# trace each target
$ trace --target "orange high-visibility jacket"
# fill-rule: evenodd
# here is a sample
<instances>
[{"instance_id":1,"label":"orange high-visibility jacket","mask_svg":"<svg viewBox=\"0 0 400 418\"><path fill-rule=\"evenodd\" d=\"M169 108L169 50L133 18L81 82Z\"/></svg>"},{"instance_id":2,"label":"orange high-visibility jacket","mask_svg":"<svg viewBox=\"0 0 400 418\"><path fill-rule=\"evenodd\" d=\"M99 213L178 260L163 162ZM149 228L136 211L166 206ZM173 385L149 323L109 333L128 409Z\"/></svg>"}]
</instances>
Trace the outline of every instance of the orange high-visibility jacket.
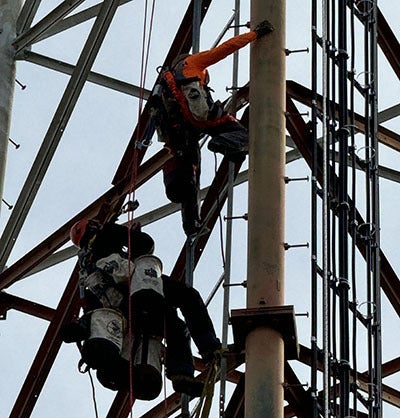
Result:
<instances>
[{"instance_id":1,"label":"orange high-visibility jacket","mask_svg":"<svg viewBox=\"0 0 400 418\"><path fill-rule=\"evenodd\" d=\"M189 79L192 78L198 78L200 82L200 85L206 85L208 82L208 76L207 67L213 65L244 46L258 38L255 31L250 31L250 32L236 36L226 41L220 45L210 50L204 51L188 56L184 61L182 71L184 77Z\"/></svg>"}]
</instances>

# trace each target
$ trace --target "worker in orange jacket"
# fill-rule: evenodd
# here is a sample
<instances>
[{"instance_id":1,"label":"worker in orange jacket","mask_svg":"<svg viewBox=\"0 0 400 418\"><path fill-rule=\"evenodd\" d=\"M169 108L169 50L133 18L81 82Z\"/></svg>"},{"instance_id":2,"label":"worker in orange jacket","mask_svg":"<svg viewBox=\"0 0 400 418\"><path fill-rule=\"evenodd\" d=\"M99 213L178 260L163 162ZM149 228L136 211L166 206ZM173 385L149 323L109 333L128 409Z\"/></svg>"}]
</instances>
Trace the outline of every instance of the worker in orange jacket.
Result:
<instances>
[{"instance_id":1,"label":"worker in orange jacket","mask_svg":"<svg viewBox=\"0 0 400 418\"><path fill-rule=\"evenodd\" d=\"M171 201L182 204L183 227L188 236L198 230L199 220L197 202L200 172L200 153L198 141L205 134L212 136L207 146L211 151L221 153L229 160L235 162L242 162L248 151L248 131L237 119L225 111L220 101L214 102L210 93L208 67L218 62L251 42L264 36L273 30L272 25L267 21L263 21L252 31L234 37L214 48L191 55L187 54L178 56L172 64L170 69L163 72L160 92L156 88L153 94L153 102L162 104L162 110L154 113L159 139L164 142L174 156L164 167L164 180L167 196Z\"/></svg>"}]
</instances>

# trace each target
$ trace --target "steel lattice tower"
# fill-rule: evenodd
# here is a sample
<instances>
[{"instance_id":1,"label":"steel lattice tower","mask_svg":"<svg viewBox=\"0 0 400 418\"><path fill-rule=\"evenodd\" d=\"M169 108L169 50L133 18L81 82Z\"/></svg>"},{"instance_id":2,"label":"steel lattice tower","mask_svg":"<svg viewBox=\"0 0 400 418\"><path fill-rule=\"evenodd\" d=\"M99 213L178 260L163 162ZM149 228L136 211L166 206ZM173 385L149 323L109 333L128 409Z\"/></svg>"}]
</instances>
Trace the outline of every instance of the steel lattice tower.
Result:
<instances>
[{"instance_id":1,"label":"steel lattice tower","mask_svg":"<svg viewBox=\"0 0 400 418\"><path fill-rule=\"evenodd\" d=\"M311 0L303 26L307 45L291 45L297 36L284 37L293 31L293 3L256 0L234 4L237 10L251 9L251 22L269 16L277 27L273 45L251 46L250 86L246 65L240 67L239 76L225 92L234 92L229 105L250 128L252 138L264 152L250 152L249 168L215 159L204 149L202 175L209 186L202 190L201 214L208 231L194 242L195 286L211 293L207 301L215 323L221 318L221 303L211 301L227 274L233 278L224 287L231 290L231 321L235 342L224 362L227 393L221 408L226 418L243 417L247 403L247 417L258 414L256 403L261 398L278 410L278 417L395 417L400 406L399 357L392 345L398 339L400 307L400 281L384 249L390 239L387 201L396 201L394 190L400 178L397 170L383 166L378 157L383 153L385 161L394 161L400 148L400 138L395 118L400 114L399 106L386 99L389 88L382 80L388 79L398 91L400 46L391 15L383 13L376 1ZM158 76L150 70L143 88L122 79L140 79L142 75L125 73L117 58L120 52L128 69L139 68L136 53L149 42L149 26L140 30L137 23L150 18L151 7L128 0L60 1L55 5L39 0L0 0L0 90L1 196L7 202L10 186L19 191L10 213L3 208L0 244L0 313L6 342L3 348L4 368L15 368L17 385L7 394L10 417L61 416L63 403L85 402L92 411L92 398L87 378L52 393L51 382L62 381L65 368L75 373L77 350L61 343L60 328L79 314L78 271L75 265L76 249L68 245L70 227L83 216L102 219L119 210L132 196L132 173L135 169L135 192L141 204L138 219L157 239L178 242L176 249L161 243L159 256L166 259L168 273L183 281L187 267L185 241L180 229L179 207L153 198L164 194L160 170L170 156L156 141L146 101ZM198 49L206 27L217 40L234 35L229 30L241 23L229 7L210 0L192 0L188 6L173 5L177 11L155 40L157 48L149 48L149 68L168 63L179 54ZM225 270L214 288L199 277L217 276L210 266L221 262L215 255L227 199L229 219L242 210L249 229L250 249L247 281L239 283L242 271L247 231L243 221L228 219L227 230L231 229L232 248L226 247L229 272ZM31 73L32 81L50 68L59 78L54 98L51 83L42 82L40 95L49 97L47 120L42 122L40 105L27 111L22 97L30 88L14 92L14 78ZM5 176L8 143L15 143L22 131L31 138L40 135L41 142L32 145L30 171L21 169L25 178L14 182L8 169ZM106 417L127 417L131 409L129 394L97 390ZM170 390L166 398L139 407L141 417L178 416L182 399ZM114 34L127 16L136 24L129 36L136 35L134 46L127 34ZM299 82L288 78L277 90L281 77L306 60ZM41 336L36 347L25 347L22 332L29 334L37 325ZM70 181L78 170L93 187L86 188ZM274 260L259 270L257 248ZM123 76L108 77L97 68L116 68ZM293 315L309 310L310 320L297 317L298 341ZM10 167L26 167L9 151ZM206 374L205 365L197 357L194 364L202 377ZM112 138L101 135L107 124L113 125ZM284 305L281 288L285 287L292 305ZM280 139L286 132L286 155L273 158L285 148ZM274 214L271 207L279 194L282 201ZM264 274L281 284L274 288L264 279ZM106 172L111 186L97 184ZM253 356L256 351L262 352L259 370ZM265 373L272 383L261 395L255 390L267 387ZM304 218L296 208L304 203L307 214ZM136 168L131 156L139 143ZM287 211L285 233L279 224ZM38 293L33 289L23 283L37 282ZM67 61L57 57L68 56L69 47L75 51ZM96 115L100 103L107 111ZM22 336L11 342L7 334ZM254 195L245 188L248 178ZM281 172L286 157L286 176ZM249 101L254 107L249 119ZM290 19L285 23L285 6Z\"/></svg>"}]
</instances>

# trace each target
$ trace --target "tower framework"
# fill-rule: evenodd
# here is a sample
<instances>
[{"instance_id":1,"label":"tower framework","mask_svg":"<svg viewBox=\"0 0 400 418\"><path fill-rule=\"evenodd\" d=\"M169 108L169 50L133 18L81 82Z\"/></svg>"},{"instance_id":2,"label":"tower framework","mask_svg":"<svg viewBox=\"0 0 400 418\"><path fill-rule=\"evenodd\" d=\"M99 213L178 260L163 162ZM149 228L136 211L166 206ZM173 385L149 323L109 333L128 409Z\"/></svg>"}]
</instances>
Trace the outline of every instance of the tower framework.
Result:
<instances>
[{"instance_id":1,"label":"tower framework","mask_svg":"<svg viewBox=\"0 0 400 418\"><path fill-rule=\"evenodd\" d=\"M298 361L285 361L284 371L282 416L394 417L400 407L399 362L395 344L400 304L400 281L383 250L394 241L389 200L395 205L398 171L379 165L378 152L393 166L400 146L396 123L398 105L390 95L398 88L400 47L390 20L396 13L383 13L374 2L312 1L303 26L312 41L292 46L297 36L289 36L286 51L288 70L309 56L294 51L310 45L311 66L307 65L299 75L300 81L286 80L287 178L288 223L285 243L276 243L286 249L288 299L298 309L310 310L310 324L298 323L300 348ZM13 359L16 383L8 382L10 398L5 413L13 417L44 416L54 409L62 417L62 403L85 398L90 411L93 403L87 379L81 378L56 394L51 390L67 369L74 370L77 353L61 344L59 329L79 313L78 274L74 263L75 249L67 245L71 225L82 217L104 218L120 209L132 194L133 148L151 136L150 114L145 103L157 74L139 88L120 79L144 80L144 73L133 73L141 54L130 55L125 51L156 43L158 51L153 58L154 47L149 48L149 67L171 62L174 57L191 49L196 1L172 16L169 25L176 28L176 35L166 47L149 26L112 35L119 27L132 29L132 20L150 22L151 8L128 1L60 1L55 9L37 0L26 0L15 22L18 31L9 47L21 68L16 77L32 77L32 85L16 93L15 115L23 109L9 135L13 141L22 136L43 137L43 143L31 144L32 167L28 173L12 155L9 167L21 170L24 182L7 172L4 200L11 186L19 193L1 236L1 308L7 339L5 354ZM155 235L159 254L174 277L184 280L186 264L183 234L179 236L180 223L176 205L160 203L163 192L159 172L169 155L156 144L148 148L145 141L138 151L135 192L143 210L137 219ZM196 287L207 293L212 286L202 278L218 275L207 266L221 263L215 256L219 235L214 232L227 195L228 163L223 159L213 173L211 156L203 153L203 175L211 184L203 191L202 218L210 232L197 238L194 249ZM29 106L25 111L23 95L35 86L31 63L68 75L53 85L42 77L41 95L62 85L44 121ZM230 389L224 409L226 417L244 416L245 389L244 354L227 357L226 376ZM220 37L229 36L230 13L210 0L201 3L202 39L219 38L214 16L225 16L228 23ZM97 402L108 417L127 417L131 408L128 393L111 394L97 388ZM170 416L180 409L180 397L173 393L153 404L134 405L135 416ZM237 108L243 112L249 100L248 79L242 78L235 88ZM242 265L245 230L234 224L233 253ZM307 240L308 229L311 233L311 267L306 256L293 263L293 253L304 251L291 239ZM114 78L98 72L96 68L114 69L118 54L129 62ZM311 222L303 227L297 208L299 198L310 204ZM178 235L177 253L168 254L171 244L162 242L171 234ZM113 173L111 188L104 190L96 178ZM244 307L244 291L232 295L231 306ZM238 183L247 180L247 172L237 165L233 171ZM311 195L306 186L291 182L305 175L311 176ZM210 301L210 309L217 322L219 316L217 302ZM137 111L136 127L126 148L125 143ZM236 279L243 273L235 260L232 267ZM379 220L379 196L387 214ZM99 86L110 88L113 95L103 97ZM294 12L288 5L288 36ZM112 139L100 133L112 124ZM107 112L98 113L98 102L106 103ZM204 365L196 359L197 370L204 373ZM2 0L1 11L8 9L10 2ZM239 201L234 210L248 210ZM246 191L240 190L239 200L246 200ZM26 336L10 328L25 328ZM30 327L42 336L30 336ZM381 342L381 328L388 333ZM71 46L75 55L64 52ZM304 108L310 108L310 116L303 113ZM282 325L278 334L286 335ZM303 385L310 380L310 390Z\"/></svg>"}]
</instances>

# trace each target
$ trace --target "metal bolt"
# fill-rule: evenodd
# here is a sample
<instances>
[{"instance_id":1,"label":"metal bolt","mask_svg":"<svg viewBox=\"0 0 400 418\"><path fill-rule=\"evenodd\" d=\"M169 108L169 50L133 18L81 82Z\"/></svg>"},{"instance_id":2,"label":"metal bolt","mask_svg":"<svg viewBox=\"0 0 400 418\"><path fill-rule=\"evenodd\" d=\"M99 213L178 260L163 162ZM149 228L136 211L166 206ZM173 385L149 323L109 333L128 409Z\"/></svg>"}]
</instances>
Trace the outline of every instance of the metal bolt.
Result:
<instances>
[{"instance_id":1,"label":"metal bolt","mask_svg":"<svg viewBox=\"0 0 400 418\"><path fill-rule=\"evenodd\" d=\"M20 144L18 144L10 138L9 139L9 140L15 147L17 150L20 146Z\"/></svg>"},{"instance_id":2,"label":"metal bolt","mask_svg":"<svg viewBox=\"0 0 400 418\"><path fill-rule=\"evenodd\" d=\"M308 318L309 316L309 312L305 312L303 313L295 313L295 316L304 316Z\"/></svg>"},{"instance_id":3,"label":"metal bolt","mask_svg":"<svg viewBox=\"0 0 400 418\"><path fill-rule=\"evenodd\" d=\"M228 87L226 86L225 88L226 92L237 90L238 90L241 88L236 86Z\"/></svg>"},{"instance_id":4,"label":"metal bolt","mask_svg":"<svg viewBox=\"0 0 400 418\"><path fill-rule=\"evenodd\" d=\"M294 116L309 116L309 112L307 111L308 112L296 113L285 112L285 116L289 117Z\"/></svg>"},{"instance_id":5,"label":"metal bolt","mask_svg":"<svg viewBox=\"0 0 400 418\"><path fill-rule=\"evenodd\" d=\"M286 251L287 250L291 248L294 248L305 247L309 248L309 243L307 242L308 243L300 244L295 244L291 245L287 243L284 243L284 247Z\"/></svg>"},{"instance_id":6,"label":"metal bolt","mask_svg":"<svg viewBox=\"0 0 400 418\"><path fill-rule=\"evenodd\" d=\"M246 212L244 215L240 216L234 216L230 217L224 216L224 220L227 221L225 220L241 219L248 220L248 215Z\"/></svg>"},{"instance_id":7,"label":"metal bolt","mask_svg":"<svg viewBox=\"0 0 400 418\"><path fill-rule=\"evenodd\" d=\"M27 86L23 84L17 79L15 79L16 83L21 87L21 90L25 90Z\"/></svg>"},{"instance_id":8,"label":"metal bolt","mask_svg":"<svg viewBox=\"0 0 400 418\"><path fill-rule=\"evenodd\" d=\"M292 181L307 181L307 182L309 181L309 177L308 176L304 177L294 178L290 178L286 176L284 178L285 183L287 184Z\"/></svg>"},{"instance_id":9,"label":"metal bolt","mask_svg":"<svg viewBox=\"0 0 400 418\"><path fill-rule=\"evenodd\" d=\"M223 284L223 287L228 287L241 286L245 288L247 287L247 281L242 281L244 282L239 283Z\"/></svg>"},{"instance_id":10,"label":"metal bolt","mask_svg":"<svg viewBox=\"0 0 400 418\"><path fill-rule=\"evenodd\" d=\"M301 49L293 50L285 49L285 52L286 56L291 55L289 54L296 53L305 52L309 53L309 48L304 48L306 49Z\"/></svg>"},{"instance_id":11,"label":"metal bolt","mask_svg":"<svg viewBox=\"0 0 400 418\"><path fill-rule=\"evenodd\" d=\"M13 207L13 205L11 205L6 201L3 199L2 198L2 202L7 206L8 210L11 210Z\"/></svg>"}]
</instances>

